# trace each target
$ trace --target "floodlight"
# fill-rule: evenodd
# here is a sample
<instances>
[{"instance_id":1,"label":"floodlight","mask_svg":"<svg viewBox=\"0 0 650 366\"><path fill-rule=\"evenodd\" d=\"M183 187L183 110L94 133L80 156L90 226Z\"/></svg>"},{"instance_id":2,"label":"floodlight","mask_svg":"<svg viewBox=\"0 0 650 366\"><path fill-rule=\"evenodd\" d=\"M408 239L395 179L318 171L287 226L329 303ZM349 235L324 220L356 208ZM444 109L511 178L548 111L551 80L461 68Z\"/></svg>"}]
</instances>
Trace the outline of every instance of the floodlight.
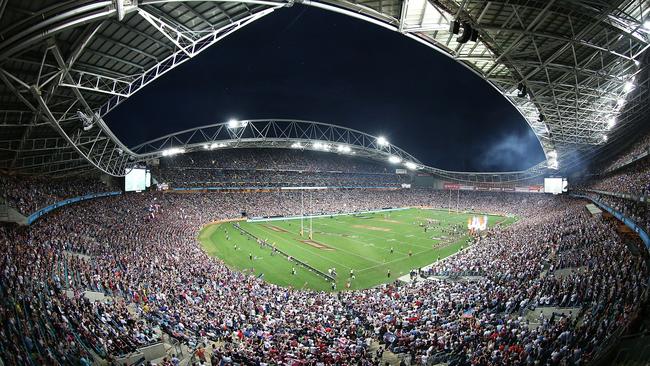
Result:
<instances>
[{"instance_id":1,"label":"floodlight","mask_svg":"<svg viewBox=\"0 0 650 366\"><path fill-rule=\"evenodd\" d=\"M345 145L338 145L337 148L338 152L347 153L348 153L352 150L351 149L349 146Z\"/></svg>"},{"instance_id":2,"label":"floodlight","mask_svg":"<svg viewBox=\"0 0 650 366\"><path fill-rule=\"evenodd\" d=\"M650 18L646 20L643 24L643 26L645 29L650 31Z\"/></svg>"},{"instance_id":3,"label":"floodlight","mask_svg":"<svg viewBox=\"0 0 650 366\"><path fill-rule=\"evenodd\" d=\"M376 141L378 145L383 146L388 145L388 142L386 138L382 136L379 136Z\"/></svg>"},{"instance_id":4,"label":"floodlight","mask_svg":"<svg viewBox=\"0 0 650 366\"><path fill-rule=\"evenodd\" d=\"M247 121L239 121L235 119L232 119L228 121L228 128L233 129L237 128L246 127L248 123Z\"/></svg>"},{"instance_id":5,"label":"floodlight","mask_svg":"<svg viewBox=\"0 0 650 366\"><path fill-rule=\"evenodd\" d=\"M291 148L300 149L304 148L303 147L303 145L299 142L294 142L291 146Z\"/></svg>"},{"instance_id":6,"label":"floodlight","mask_svg":"<svg viewBox=\"0 0 650 366\"><path fill-rule=\"evenodd\" d=\"M313 148L317 150L328 151L330 150L331 146L328 144L320 142L314 142L312 145Z\"/></svg>"},{"instance_id":7,"label":"floodlight","mask_svg":"<svg viewBox=\"0 0 650 366\"><path fill-rule=\"evenodd\" d=\"M210 149L210 145L206 144L204 144L203 147L205 150L209 150Z\"/></svg>"},{"instance_id":8,"label":"floodlight","mask_svg":"<svg viewBox=\"0 0 650 366\"><path fill-rule=\"evenodd\" d=\"M401 158L397 157L399 156L391 155L388 159L389 162L395 164L397 164L401 162Z\"/></svg>"},{"instance_id":9,"label":"floodlight","mask_svg":"<svg viewBox=\"0 0 650 366\"><path fill-rule=\"evenodd\" d=\"M162 151L162 156L171 156L179 154L185 153L185 149L181 148L170 148Z\"/></svg>"},{"instance_id":10,"label":"floodlight","mask_svg":"<svg viewBox=\"0 0 650 366\"><path fill-rule=\"evenodd\" d=\"M557 157L557 151L555 150L551 150L553 151L549 151L548 154L549 158L556 159Z\"/></svg>"},{"instance_id":11,"label":"floodlight","mask_svg":"<svg viewBox=\"0 0 650 366\"><path fill-rule=\"evenodd\" d=\"M607 135L603 135L603 137L602 135L603 141L607 142L608 138L608 136Z\"/></svg>"},{"instance_id":12,"label":"floodlight","mask_svg":"<svg viewBox=\"0 0 650 366\"><path fill-rule=\"evenodd\" d=\"M631 81L627 81L624 85L624 92L627 93L631 92L634 88L634 83Z\"/></svg>"},{"instance_id":13,"label":"floodlight","mask_svg":"<svg viewBox=\"0 0 650 366\"><path fill-rule=\"evenodd\" d=\"M407 169L413 170L417 169L417 165L415 163L408 161L404 163L406 164L405 165Z\"/></svg>"},{"instance_id":14,"label":"floodlight","mask_svg":"<svg viewBox=\"0 0 650 366\"><path fill-rule=\"evenodd\" d=\"M616 118L612 116L608 119L607 124L608 129L610 129L614 127L616 123Z\"/></svg>"}]
</instances>

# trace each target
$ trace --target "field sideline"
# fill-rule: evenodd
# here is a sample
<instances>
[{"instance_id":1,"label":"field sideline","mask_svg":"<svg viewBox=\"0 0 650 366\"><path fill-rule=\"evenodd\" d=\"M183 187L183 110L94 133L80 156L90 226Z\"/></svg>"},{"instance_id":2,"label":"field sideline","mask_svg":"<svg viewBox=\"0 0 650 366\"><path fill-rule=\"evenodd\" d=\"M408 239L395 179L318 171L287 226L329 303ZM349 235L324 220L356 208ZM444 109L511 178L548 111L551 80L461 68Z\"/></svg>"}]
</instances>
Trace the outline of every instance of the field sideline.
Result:
<instances>
[{"instance_id":1,"label":"field sideline","mask_svg":"<svg viewBox=\"0 0 650 366\"><path fill-rule=\"evenodd\" d=\"M240 227L255 236L266 241L287 254L325 273L333 267L337 271L336 284L337 290L345 289L349 281L351 289L367 288L392 281L415 268L419 268L458 252L468 239L467 226L468 218L479 214L449 212L445 210L413 209L332 217L327 216L313 219L313 240L308 239L309 220L304 220L305 229L304 236L300 236L300 219L257 222L240 222ZM220 258L228 265L239 270L250 271L272 283L295 288L332 291L329 281L304 267L291 262L279 253L272 255L272 250L266 246L261 246L253 239L241 233L232 223L209 224L200 231L199 240L204 250L210 255ZM489 215L488 227L498 223L511 224L516 218ZM425 234L422 224L427 225L428 220L433 221ZM354 272L355 279L350 278L351 268ZM293 267L297 273L292 274Z\"/></svg>"}]
</instances>

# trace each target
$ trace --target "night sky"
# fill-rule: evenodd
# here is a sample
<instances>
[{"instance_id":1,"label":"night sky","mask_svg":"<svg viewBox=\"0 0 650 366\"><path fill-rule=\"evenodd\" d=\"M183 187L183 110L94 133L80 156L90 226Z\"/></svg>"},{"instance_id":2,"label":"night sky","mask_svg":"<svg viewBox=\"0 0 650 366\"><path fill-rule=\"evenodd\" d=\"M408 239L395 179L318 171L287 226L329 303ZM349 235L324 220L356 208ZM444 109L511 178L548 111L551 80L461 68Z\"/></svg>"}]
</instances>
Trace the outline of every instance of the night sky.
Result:
<instances>
[{"instance_id":1,"label":"night sky","mask_svg":"<svg viewBox=\"0 0 650 366\"><path fill-rule=\"evenodd\" d=\"M504 171L526 169L544 159L543 152L535 136L519 113L486 82L464 67L444 55L399 34L351 17L297 5L291 8L280 9L234 33L191 60L152 83L106 116L106 120L117 136L129 146L186 128L226 121L230 119L292 118L319 121L355 128L373 135L383 135L392 143L404 149L426 164L443 169L467 171Z\"/></svg>"}]
</instances>

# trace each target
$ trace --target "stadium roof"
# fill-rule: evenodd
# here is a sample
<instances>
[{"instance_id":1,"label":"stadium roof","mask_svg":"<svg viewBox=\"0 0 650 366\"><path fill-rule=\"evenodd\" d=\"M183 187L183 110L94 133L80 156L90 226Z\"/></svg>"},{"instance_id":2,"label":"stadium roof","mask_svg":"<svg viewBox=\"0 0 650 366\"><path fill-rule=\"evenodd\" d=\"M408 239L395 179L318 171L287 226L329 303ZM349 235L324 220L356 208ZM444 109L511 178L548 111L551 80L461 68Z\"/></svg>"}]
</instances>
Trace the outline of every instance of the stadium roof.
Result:
<instances>
[{"instance_id":1,"label":"stadium roof","mask_svg":"<svg viewBox=\"0 0 650 366\"><path fill-rule=\"evenodd\" d=\"M242 27L285 6L292 6L295 1L168 1L164 0L58 1L0 1L0 169L25 173L58 173L96 168L113 175L123 175L129 165L144 158L122 144L103 122L102 117L122 102L155 79ZM493 1L465 0L384 0L351 2L334 0L295 2L349 15L398 32L448 55L488 81L518 109L540 140L549 167L563 165L573 150L593 150L613 140L609 136L636 128L639 120L648 112L648 83L644 54L649 44L648 0L603 1L599 0L532 1L528 0Z\"/></svg>"},{"instance_id":2,"label":"stadium roof","mask_svg":"<svg viewBox=\"0 0 650 366\"><path fill-rule=\"evenodd\" d=\"M379 161L399 169L421 173L429 173L446 180L479 183L523 182L539 176L543 166L536 166L525 171L493 173L479 172L462 172L448 171L425 165L415 157L380 136L373 136L363 132L349 128L320 122L282 119L264 120L235 120L187 129L152 140L133 147L132 151L146 160L150 160L173 155L201 151L246 148L278 148L319 151L348 156L355 156Z\"/></svg>"}]
</instances>

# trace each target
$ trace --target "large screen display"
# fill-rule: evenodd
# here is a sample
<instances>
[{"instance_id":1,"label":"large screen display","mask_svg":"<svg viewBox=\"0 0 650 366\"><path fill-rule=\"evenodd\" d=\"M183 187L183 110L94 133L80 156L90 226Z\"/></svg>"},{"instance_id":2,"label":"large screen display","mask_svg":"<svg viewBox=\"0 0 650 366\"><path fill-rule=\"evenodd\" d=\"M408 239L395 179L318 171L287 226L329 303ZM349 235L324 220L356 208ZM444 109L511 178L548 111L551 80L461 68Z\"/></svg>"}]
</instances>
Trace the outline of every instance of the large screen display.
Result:
<instances>
[{"instance_id":1,"label":"large screen display","mask_svg":"<svg viewBox=\"0 0 650 366\"><path fill-rule=\"evenodd\" d=\"M134 191L144 191L150 184L150 174L146 168L133 168L125 177L125 192Z\"/></svg>"},{"instance_id":2,"label":"large screen display","mask_svg":"<svg viewBox=\"0 0 650 366\"><path fill-rule=\"evenodd\" d=\"M568 183L566 178L557 177L559 178L544 178L544 192L546 193L559 194L567 191Z\"/></svg>"}]
</instances>

